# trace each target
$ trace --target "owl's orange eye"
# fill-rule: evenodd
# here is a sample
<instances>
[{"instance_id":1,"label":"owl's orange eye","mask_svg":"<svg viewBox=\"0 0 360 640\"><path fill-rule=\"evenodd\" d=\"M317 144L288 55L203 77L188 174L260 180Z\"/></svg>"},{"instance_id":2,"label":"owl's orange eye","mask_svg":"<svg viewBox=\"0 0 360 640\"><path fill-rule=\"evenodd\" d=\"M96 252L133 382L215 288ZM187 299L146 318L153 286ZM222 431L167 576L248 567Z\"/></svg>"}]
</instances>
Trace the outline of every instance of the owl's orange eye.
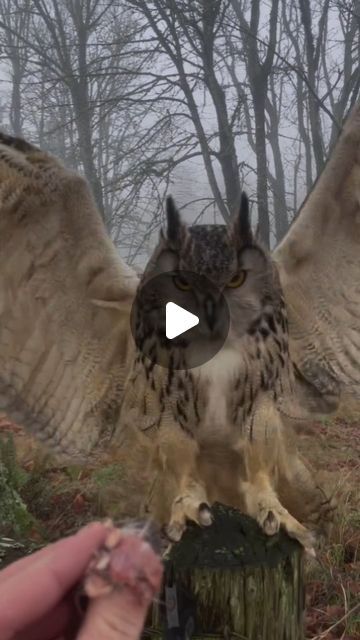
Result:
<instances>
[{"instance_id":1,"label":"owl's orange eye","mask_svg":"<svg viewBox=\"0 0 360 640\"><path fill-rule=\"evenodd\" d=\"M173 281L176 287L181 290L184 291L190 291L192 288L191 284L184 278L179 276L174 276Z\"/></svg>"},{"instance_id":2,"label":"owl's orange eye","mask_svg":"<svg viewBox=\"0 0 360 640\"><path fill-rule=\"evenodd\" d=\"M237 288L241 286L244 282L246 278L246 270L242 270L234 276L233 277L227 284L227 287L233 288Z\"/></svg>"}]
</instances>

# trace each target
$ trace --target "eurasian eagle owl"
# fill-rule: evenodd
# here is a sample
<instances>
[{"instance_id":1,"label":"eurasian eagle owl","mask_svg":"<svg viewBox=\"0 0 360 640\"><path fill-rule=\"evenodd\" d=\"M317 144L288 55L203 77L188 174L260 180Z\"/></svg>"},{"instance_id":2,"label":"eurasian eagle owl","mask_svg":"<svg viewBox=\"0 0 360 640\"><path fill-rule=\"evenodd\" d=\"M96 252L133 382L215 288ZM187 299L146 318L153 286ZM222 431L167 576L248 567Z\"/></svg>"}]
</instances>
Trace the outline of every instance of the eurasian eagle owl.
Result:
<instances>
[{"instance_id":1,"label":"eurasian eagle owl","mask_svg":"<svg viewBox=\"0 0 360 640\"><path fill-rule=\"evenodd\" d=\"M86 460L90 453L110 446L117 449L127 428L151 444L152 459L158 472L156 490L147 503L157 518L166 520L169 537L179 540L189 518L202 525L211 523L211 505L215 500L235 506L253 516L270 536L282 526L309 550L313 548L312 528L326 523L333 506L295 450L294 437L283 417L333 411L344 388L359 394L360 382L360 201L360 107L349 118L324 171L279 246L271 256L256 243L251 232L245 195L239 213L230 227L184 226L172 200L167 201L168 224L141 280L119 258L107 235L85 180L64 168L56 159L21 140L0 135L0 409L31 431L59 455ZM206 276L226 298L231 327L222 348L208 363L193 367L186 360L166 368L149 362L135 344L130 331L131 307L137 292L140 299L146 281L155 273L178 269ZM180 284L191 310L205 317L210 334L215 331L224 309L214 299L205 301L204 292L185 279ZM137 339L152 342L157 350L156 320L153 327L149 317L137 317ZM162 475L171 474L174 490L168 513L162 510Z\"/></svg>"},{"instance_id":2,"label":"eurasian eagle owl","mask_svg":"<svg viewBox=\"0 0 360 640\"><path fill-rule=\"evenodd\" d=\"M136 301L135 341L138 347L130 376L131 386L124 399L123 416L131 415L147 432L150 426L158 430L160 436L159 455L165 462L166 472L176 473L181 490L174 499L168 532L170 538L179 540L189 518L203 524L211 522L210 504L217 500L245 510L256 518L268 534L276 532L281 523L309 549L313 538L281 505L273 488L274 481L291 485L294 471L311 496L310 507L322 521L331 511L331 503L311 479L311 475L294 452L290 466L286 453L285 436L276 408L278 401L292 393L293 369L289 353L286 308L277 270L271 258L254 238L251 230L247 197L243 192L239 212L231 225L185 225L172 199L167 199L167 228L163 232L139 284ZM175 350L171 341L164 342L163 316L159 311L175 296L178 303L201 319L188 340L182 335L181 348ZM204 356L200 365L196 365L203 341L215 341L223 326L225 309L229 309L229 324L222 347L210 360ZM155 398L139 411L138 404L145 384ZM161 280L157 291L148 284L160 275L169 273L171 277ZM153 362L167 362L165 372ZM162 349L168 349L168 358L164 358ZM219 473L222 477L221 487L218 482ZM263 474L266 468L269 478Z\"/></svg>"}]
</instances>

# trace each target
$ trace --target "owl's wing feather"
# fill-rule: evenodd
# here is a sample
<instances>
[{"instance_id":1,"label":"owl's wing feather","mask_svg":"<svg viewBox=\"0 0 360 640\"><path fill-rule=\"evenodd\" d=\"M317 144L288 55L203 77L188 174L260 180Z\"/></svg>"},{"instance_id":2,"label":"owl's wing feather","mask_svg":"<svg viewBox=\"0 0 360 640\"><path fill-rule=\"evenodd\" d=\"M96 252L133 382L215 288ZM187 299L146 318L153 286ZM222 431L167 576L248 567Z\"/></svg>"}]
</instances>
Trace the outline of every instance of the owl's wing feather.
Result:
<instances>
[{"instance_id":1,"label":"owl's wing feather","mask_svg":"<svg viewBox=\"0 0 360 640\"><path fill-rule=\"evenodd\" d=\"M75 458L85 458L98 442L105 440L114 426L119 409L126 370L126 360L132 348L132 339L129 333L129 312L137 284L136 274L121 261L107 234L86 182L79 176L65 169L56 159L21 140L0 134L0 413L4 412L13 420L29 429L56 453Z\"/></svg>"},{"instance_id":2,"label":"owl's wing feather","mask_svg":"<svg viewBox=\"0 0 360 640\"><path fill-rule=\"evenodd\" d=\"M321 412L335 408L338 398L344 389L360 396L360 105L357 105L348 118L336 145L321 175L303 205L285 237L273 254L278 265L288 311L291 355L296 367L298 390L302 401L308 404L308 409Z\"/></svg>"}]
</instances>

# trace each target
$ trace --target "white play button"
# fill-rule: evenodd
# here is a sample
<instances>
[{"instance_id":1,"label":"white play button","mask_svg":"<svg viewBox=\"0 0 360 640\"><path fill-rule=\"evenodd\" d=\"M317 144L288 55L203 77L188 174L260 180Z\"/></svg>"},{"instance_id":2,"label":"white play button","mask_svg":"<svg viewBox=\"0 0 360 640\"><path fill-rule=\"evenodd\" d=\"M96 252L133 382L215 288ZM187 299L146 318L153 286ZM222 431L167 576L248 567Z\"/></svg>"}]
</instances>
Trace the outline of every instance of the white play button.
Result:
<instances>
[{"instance_id":1,"label":"white play button","mask_svg":"<svg viewBox=\"0 0 360 640\"><path fill-rule=\"evenodd\" d=\"M226 341L230 324L230 314L226 299L214 283L202 274L179 270L177 271L166 271L144 281L138 288L131 310L131 330L139 356L144 364L149 360L151 364L174 370L186 370L198 367L206 363L217 354ZM185 294L187 282L194 291L203 291L204 301L203 309L195 315L198 310L189 294ZM205 291L209 300L213 299L214 305L206 305Z\"/></svg>"},{"instance_id":2,"label":"white play button","mask_svg":"<svg viewBox=\"0 0 360 640\"><path fill-rule=\"evenodd\" d=\"M182 307L172 302L168 302L166 305L166 337L169 339L173 339L200 323L199 322L199 318Z\"/></svg>"}]
</instances>

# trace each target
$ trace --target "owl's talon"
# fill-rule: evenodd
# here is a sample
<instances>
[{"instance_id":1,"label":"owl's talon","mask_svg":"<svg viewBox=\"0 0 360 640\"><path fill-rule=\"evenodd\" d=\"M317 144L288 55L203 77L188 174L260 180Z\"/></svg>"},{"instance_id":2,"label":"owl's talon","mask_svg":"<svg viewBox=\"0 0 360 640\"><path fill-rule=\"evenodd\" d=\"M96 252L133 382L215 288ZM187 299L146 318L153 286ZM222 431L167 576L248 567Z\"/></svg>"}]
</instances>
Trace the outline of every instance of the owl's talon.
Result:
<instances>
[{"instance_id":1,"label":"owl's talon","mask_svg":"<svg viewBox=\"0 0 360 640\"><path fill-rule=\"evenodd\" d=\"M303 547L306 553L313 557L317 556L315 550L316 542L316 538L314 534L305 527L299 523L294 519L296 524L297 525L293 525L285 524L283 525L288 535L293 538L297 540Z\"/></svg>"},{"instance_id":2,"label":"owl's talon","mask_svg":"<svg viewBox=\"0 0 360 640\"><path fill-rule=\"evenodd\" d=\"M299 541L303 546L306 553L312 557L316 557L316 548L318 545L318 539L314 532L304 528L305 530L301 540L299 538Z\"/></svg>"},{"instance_id":3,"label":"owl's talon","mask_svg":"<svg viewBox=\"0 0 360 640\"><path fill-rule=\"evenodd\" d=\"M213 517L211 511L209 507L206 503L203 503L199 508L199 523L203 526L210 526L213 522Z\"/></svg>"},{"instance_id":4,"label":"owl's talon","mask_svg":"<svg viewBox=\"0 0 360 640\"><path fill-rule=\"evenodd\" d=\"M316 558L316 554L317 555L315 550L314 547L307 547L309 548L305 548L305 553L309 556L313 558Z\"/></svg>"},{"instance_id":5,"label":"owl's talon","mask_svg":"<svg viewBox=\"0 0 360 640\"><path fill-rule=\"evenodd\" d=\"M279 519L277 519L273 511L269 510L267 515L262 526L265 533L270 536L274 535L278 532L280 527L280 523Z\"/></svg>"},{"instance_id":6,"label":"owl's talon","mask_svg":"<svg viewBox=\"0 0 360 640\"><path fill-rule=\"evenodd\" d=\"M179 542L186 528L186 526L182 524L178 523L170 523L165 529L166 534L170 541L175 542Z\"/></svg>"}]
</instances>

